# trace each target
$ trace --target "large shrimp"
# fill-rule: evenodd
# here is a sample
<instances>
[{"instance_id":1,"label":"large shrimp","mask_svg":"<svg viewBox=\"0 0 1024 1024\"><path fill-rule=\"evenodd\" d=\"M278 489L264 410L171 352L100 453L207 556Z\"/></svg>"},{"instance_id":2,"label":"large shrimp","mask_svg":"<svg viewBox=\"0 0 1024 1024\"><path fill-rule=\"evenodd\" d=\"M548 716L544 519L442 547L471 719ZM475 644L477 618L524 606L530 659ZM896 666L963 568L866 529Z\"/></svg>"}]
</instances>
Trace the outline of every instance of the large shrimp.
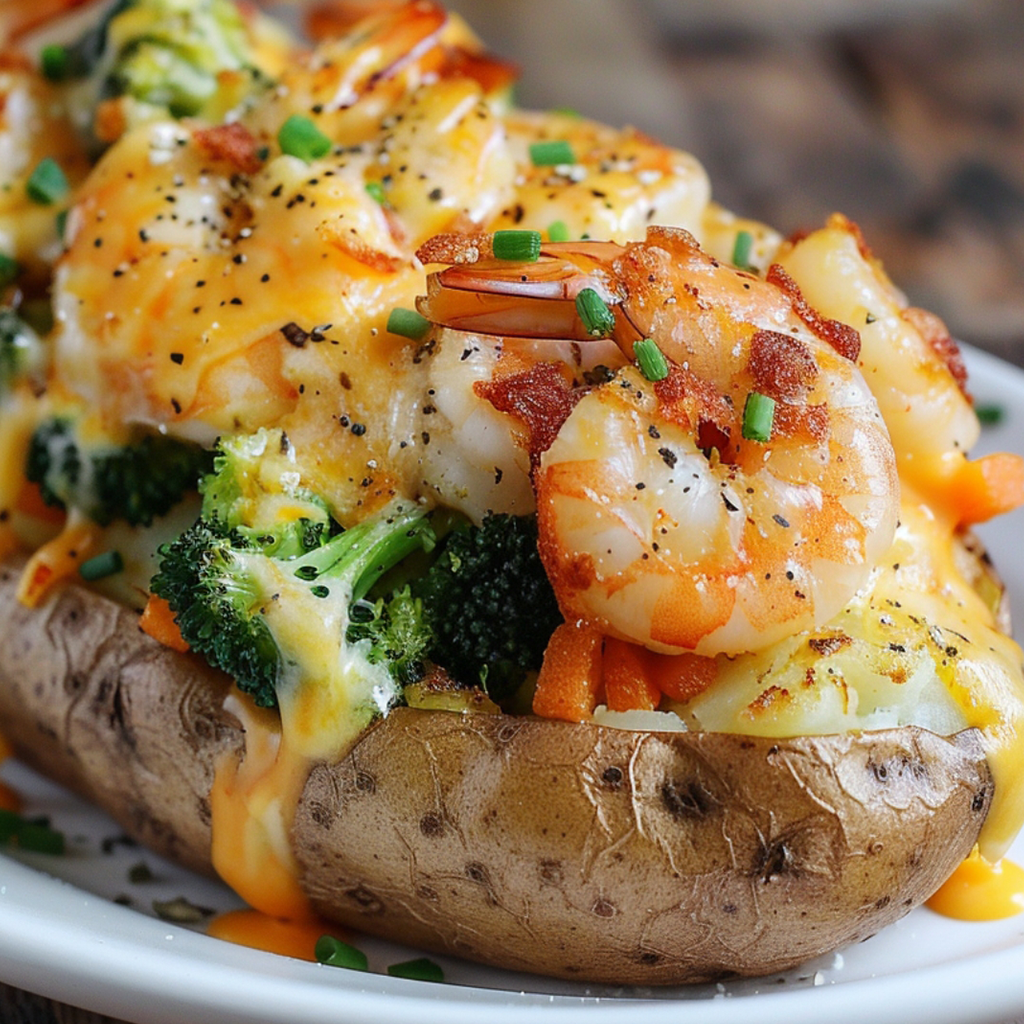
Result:
<instances>
[{"instance_id":1,"label":"large shrimp","mask_svg":"<svg viewBox=\"0 0 1024 1024\"><path fill-rule=\"evenodd\" d=\"M597 242L543 246L538 262L471 261L487 240L441 239L421 250L422 257L454 264L431 277L420 312L451 328L486 333L587 340L592 334L577 312L576 298L587 287L598 294L615 318L609 334L632 360L635 342L651 338L665 358L664 374L627 365L609 381L583 392L544 450L533 453L541 551L565 615L594 621L605 633L664 652L735 653L763 648L785 636L826 622L856 593L893 538L899 497L893 450L874 399L855 366L857 333L818 316L789 289L714 260L680 229L651 228L645 242L623 246ZM744 407L755 392L774 409L768 440L746 439Z\"/></svg>"}]
</instances>

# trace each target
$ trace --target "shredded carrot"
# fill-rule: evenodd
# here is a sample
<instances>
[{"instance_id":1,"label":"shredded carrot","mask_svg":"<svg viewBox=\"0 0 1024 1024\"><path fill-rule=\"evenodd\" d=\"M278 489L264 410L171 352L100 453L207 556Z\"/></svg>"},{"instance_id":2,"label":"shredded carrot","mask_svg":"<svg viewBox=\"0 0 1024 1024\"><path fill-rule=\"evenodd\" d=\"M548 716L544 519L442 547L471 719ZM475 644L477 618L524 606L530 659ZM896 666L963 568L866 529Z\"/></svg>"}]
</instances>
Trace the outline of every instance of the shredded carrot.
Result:
<instances>
[{"instance_id":1,"label":"shredded carrot","mask_svg":"<svg viewBox=\"0 0 1024 1024\"><path fill-rule=\"evenodd\" d=\"M607 707L613 711L656 710L661 698L661 691L652 679L651 664L654 655L641 646L609 637L605 641L602 668Z\"/></svg>"},{"instance_id":2,"label":"shredded carrot","mask_svg":"<svg viewBox=\"0 0 1024 1024\"><path fill-rule=\"evenodd\" d=\"M97 525L88 521L69 523L61 533L36 551L31 557L21 577L17 594L18 600L27 607L36 607L57 586L75 575L81 565L98 544L101 532Z\"/></svg>"},{"instance_id":3,"label":"shredded carrot","mask_svg":"<svg viewBox=\"0 0 1024 1024\"><path fill-rule=\"evenodd\" d=\"M146 605L140 617L139 625L142 631L165 646L177 651L184 652L189 651L189 646L183 637L170 607L166 600L155 595L150 595Z\"/></svg>"},{"instance_id":4,"label":"shredded carrot","mask_svg":"<svg viewBox=\"0 0 1024 1024\"><path fill-rule=\"evenodd\" d=\"M705 690L713 684L717 678L718 664L714 658L688 653L675 655L659 654L651 652L649 656L649 669L652 681L665 696L680 702L686 702Z\"/></svg>"},{"instance_id":5,"label":"shredded carrot","mask_svg":"<svg viewBox=\"0 0 1024 1024\"><path fill-rule=\"evenodd\" d=\"M4 559L18 550L21 545L16 534L9 525L0 525L0 560Z\"/></svg>"},{"instance_id":6,"label":"shredded carrot","mask_svg":"<svg viewBox=\"0 0 1024 1024\"><path fill-rule=\"evenodd\" d=\"M952 494L960 525L970 525L983 522L1024 504L1024 460L1019 455L1010 453L995 453L970 461L964 461L956 474Z\"/></svg>"},{"instance_id":7,"label":"shredded carrot","mask_svg":"<svg viewBox=\"0 0 1024 1024\"><path fill-rule=\"evenodd\" d=\"M64 510L54 505L49 505L43 500L39 485L25 480L14 503L17 511L40 521L60 525L66 520L66 514Z\"/></svg>"},{"instance_id":8,"label":"shredded carrot","mask_svg":"<svg viewBox=\"0 0 1024 1024\"><path fill-rule=\"evenodd\" d=\"M533 705L533 712L542 717L561 719L576 722L588 720L602 697L602 676L601 669L603 637L599 630L586 622L566 622L557 627L548 644L538 679Z\"/></svg>"}]
</instances>

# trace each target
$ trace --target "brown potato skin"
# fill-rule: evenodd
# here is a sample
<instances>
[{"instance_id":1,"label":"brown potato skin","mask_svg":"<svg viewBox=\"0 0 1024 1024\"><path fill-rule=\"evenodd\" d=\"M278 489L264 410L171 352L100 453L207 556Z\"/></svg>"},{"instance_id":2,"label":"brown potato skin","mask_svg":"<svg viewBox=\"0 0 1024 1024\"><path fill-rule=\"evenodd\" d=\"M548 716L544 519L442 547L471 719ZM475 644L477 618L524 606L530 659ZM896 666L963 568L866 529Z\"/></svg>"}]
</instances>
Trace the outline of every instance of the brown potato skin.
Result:
<instances>
[{"instance_id":1,"label":"brown potato skin","mask_svg":"<svg viewBox=\"0 0 1024 1024\"><path fill-rule=\"evenodd\" d=\"M320 914L370 933L515 970L614 984L674 984L779 971L874 933L926 899L973 846L991 801L993 782L974 731L946 738L912 728L858 735L772 739L705 733L639 733L539 719L399 709L371 728L341 763L314 765L299 804L292 835L306 890ZM215 760L244 750L240 722L221 708L230 681L198 660L169 651L139 632L136 615L78 587L66 587L40 610L25 610L13 597L21 563L8 562L0 571L0 727L23 760L108 810L133 837L196 870L211 872L209 794Z\"/></svg>"}]
</instances>

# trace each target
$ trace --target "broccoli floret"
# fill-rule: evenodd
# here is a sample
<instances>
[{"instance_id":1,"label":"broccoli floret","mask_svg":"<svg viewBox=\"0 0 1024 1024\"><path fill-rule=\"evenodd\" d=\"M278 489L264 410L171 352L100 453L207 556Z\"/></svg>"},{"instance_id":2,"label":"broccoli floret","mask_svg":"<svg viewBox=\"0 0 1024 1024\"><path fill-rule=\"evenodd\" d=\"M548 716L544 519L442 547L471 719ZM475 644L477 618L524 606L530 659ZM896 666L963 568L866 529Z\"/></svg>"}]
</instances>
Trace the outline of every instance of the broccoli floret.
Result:
<instances>
[{"instance_id":1,"label":"broccoli floret","mask_svg":"<svg viewBox=\"0 0 1024 1024\"><path fill-rule=\"evenodd\" d=\"M34 377L40 374L45 364L46 354L44 345L38 334L10 307L0 306L0 397L16 385L18 381Z\"/></svg>"},{"instance_id":2,"label":"broccoli floret","mask_svg":"<svg viewBox=\"0 0 1024 1024\"><path fill-rule=\"evenodd\" d=\"M432 546L434 538L425 509L396 503L343 532L326 515L326 504L298 485L289 466L288 442L282 433L262 432L253 438L221 443L214 474L203 483L204 504L200 519L175 541L160 548L160 569L150 584L153 592L168 601L188 645L227 673L262 707L277 706L284 689L311 680L342 695L328 705L381 710L396 698L401 685L419 670L428 638L420 603L403 587L397 594L366 598L382 576L413 553Z\"/></svg>"},{"instance_id":3,"label":"broccoli floret","mask_svg":"<svg viewBox=\"0 0 1024 1024\"><path fill-rule=\"evenodd\" d=\"M434 638L428 656L464 685L483 687L496 702L511 696L525 680L529 672L539 670L549 638L562 619L554 593L539 555L536 517L496 514L487 516L482 524L450 532L436 560L423 578L412 583L413 593L421 599Z\"/></svg>"},{"instance_id":4,"label":"broccoli floret","mask_svg":"<svg viewBox=\"0 0 1024 1024\"><path fill-rule=\"evenodd\" d=\"M87 440L81 436L78 421L71 417L55 416L37 427L31 439L26 465L26 475L29 481L38 484L44 502L52 506L77 509L99 524L105 526L116 520L123 520L134 526L150 526L154 519L165 514L189 492L195 490L201 477L210 467L211 454L192 443L157 434L139 434L122 446L105 440Z\"/></svg>"},{"instance_id":5,"label":"broccoli floret","mask_svg":"<svg viewBox=\"0 0 1024 1024\"><path fill-rule=\"evenodd\" d=\"M226 71L246 71L250 87L268 84L254 64L249 39L242 13L232 0L120 0L102 19L75 42L60 52L49 51L43 68L51 78L59 80L92 79L98 100L126 96L159 112L164 111L175 117L200 116L222 88L221 74Z\"/></svg>"}]
</instances>

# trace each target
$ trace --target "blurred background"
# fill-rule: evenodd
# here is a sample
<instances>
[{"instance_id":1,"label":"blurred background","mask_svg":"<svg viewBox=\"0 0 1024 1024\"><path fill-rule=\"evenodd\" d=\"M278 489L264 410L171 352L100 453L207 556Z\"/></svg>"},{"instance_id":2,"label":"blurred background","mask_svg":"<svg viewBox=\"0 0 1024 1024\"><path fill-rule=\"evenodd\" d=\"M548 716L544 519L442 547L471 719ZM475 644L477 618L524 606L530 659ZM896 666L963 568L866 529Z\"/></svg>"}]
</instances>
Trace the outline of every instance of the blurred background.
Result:
<instances>
[{"instance_id":1,"label":"blurred background","mask_svg":"<svg viewBox=\"0 0 1024 1024\"><path fill-rule=\"evenodd\" d=\"M766 221L786 233L815 226L836 209L858 222L890 273L914 301L943 315L954 335L1024 365L1024 4L1019 0L493 0L449 0L492 48L524 69L518 97L525 106L568 106L615 125L632 124L696 155L708 167L717 199L737 211ZM354 8L371 8L376 0L349 0Z\"/></svg>"}]
</instances>

